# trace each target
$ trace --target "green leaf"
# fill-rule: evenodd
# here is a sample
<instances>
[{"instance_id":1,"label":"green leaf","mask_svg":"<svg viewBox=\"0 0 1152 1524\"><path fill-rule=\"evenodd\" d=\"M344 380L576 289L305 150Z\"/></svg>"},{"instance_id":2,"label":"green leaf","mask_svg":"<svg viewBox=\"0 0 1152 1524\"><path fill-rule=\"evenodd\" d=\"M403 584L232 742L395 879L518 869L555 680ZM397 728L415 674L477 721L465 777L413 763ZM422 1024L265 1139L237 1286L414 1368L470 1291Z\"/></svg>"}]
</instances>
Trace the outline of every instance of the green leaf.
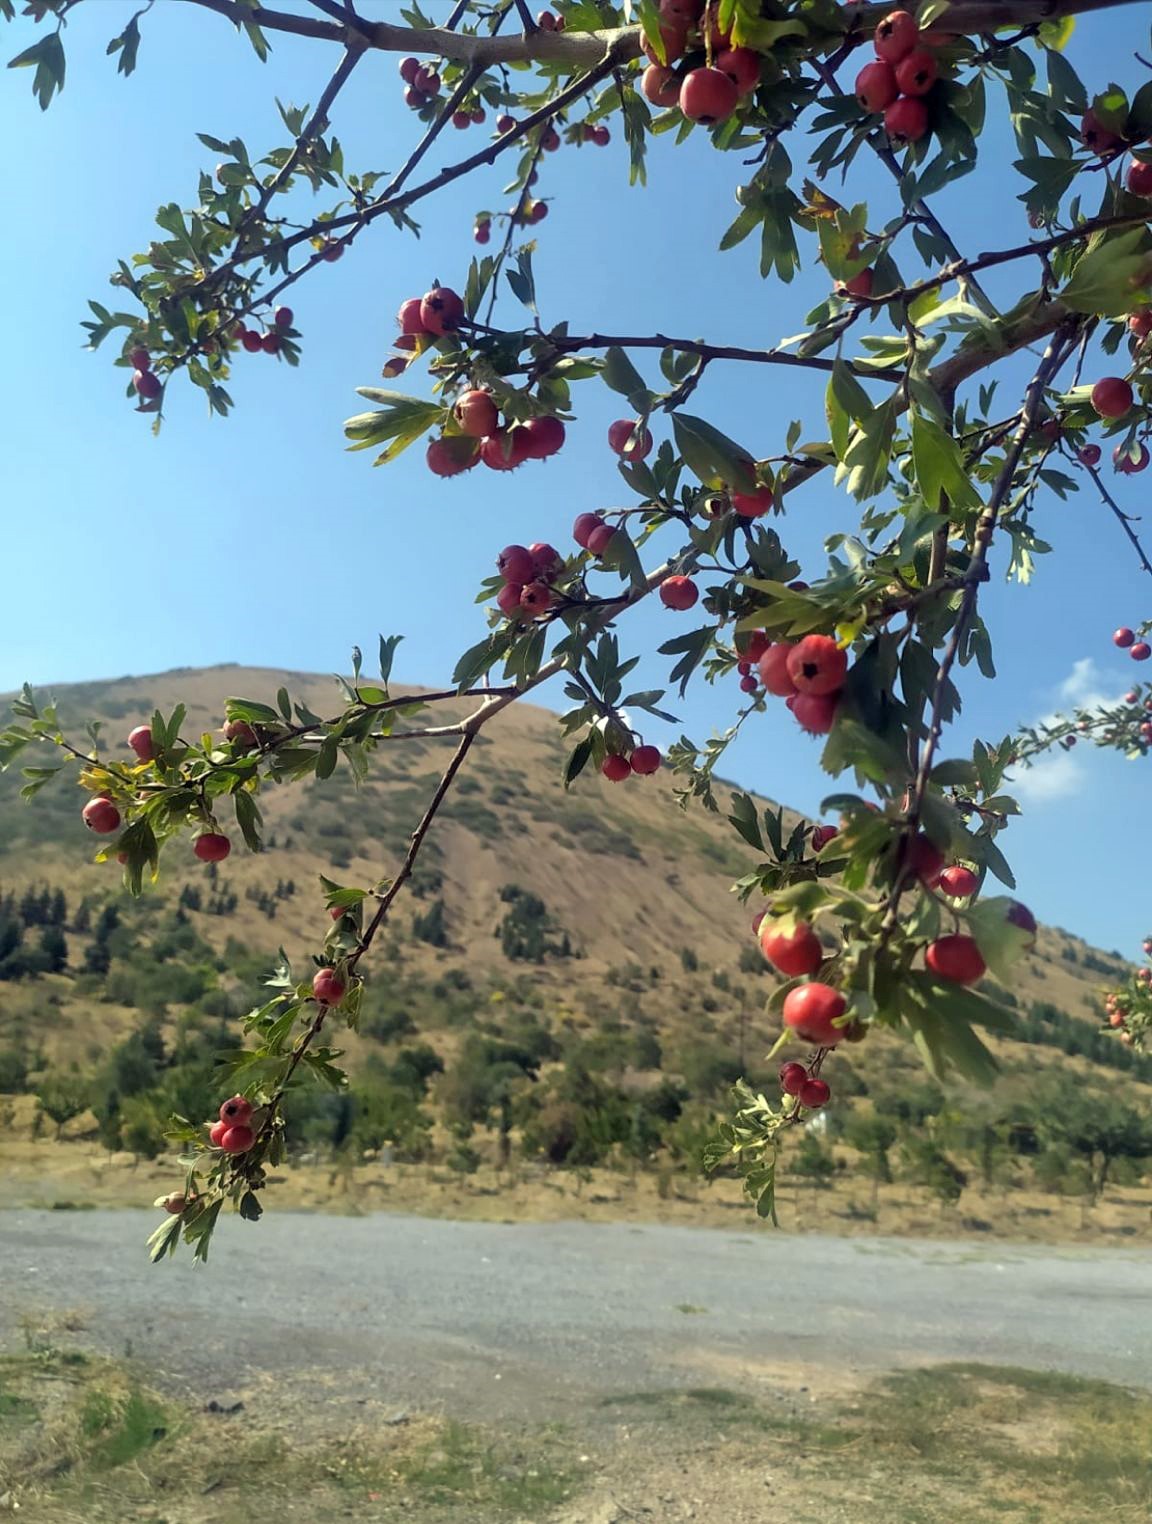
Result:
<instances>
[{"instance_id":1,"label":"green leaf","mask_svg":"<svg viewBox=\"0 0 1152 1524\"><path fill-rule=\"evenodd\" d=\"M937 511L978 509L982 502L966 470L962 453L956 440L939 424L916 409L911 415L911 428L913 463L922 497L930 510Z\"/></svg>"},{"instance_id":2,"label":"green leaf","mask_svg":"<svg viewBox=\"0 0 1152 1524\"><path fill-rule=\"evenodd\" d=\"M604 381L610 388L626 397L635 412L646 414L651 406L651 396L641 376L623 349L612 345L605 353L602 374Z\"/></svg>"},{"instance_id":3,"label":"green leaf","mask_svg":"<svg viewBox=\"0 0 1152 1524\"><path fill-rule=\"evenodd\" d=\"M563 780L565 789L569 788L579 774L584 770L591 758L592 752L592 746L589 740L585 739L578 743L568 757L566 763Z\"/></svg>"},{"instance_id":4,"label":"green leaf","mask_svg":"<svg viewBox=\"0 0 1152 1524\"><path fill-rule=\"evenodd\" d=\"M387 687L390 679L395 654L399 644L403 640L403 636L395 636L385 637L381 635L379 639L379 670L382 683Z\"/></svg>"},{"instance_id":5,"label":"green leaf","mask_svg":"<svg viewBox=\"0 0 1152 1524\"><path fill-rule=\"evenodd\" d=\"M837 485L845 481L849 492L860 502L881 492L886 483L895 429L895 399L890 397L886 402L872 410L853 430L851 440L836 474Z\"/></svg>"},{"instance_id":6,"label":"green leaf","mask_svg":"<svg viewBox=\"0 0 1152 1524\"><path fill-rule=\"evenodd\" d=\"M973 763L965 759L944 760L933 768L930 775L931 781L941 787L949 786L967 788L975 788L977 784L977 771Z\"/></svg>"},{"instance_id":7,"label":"green leaf","mask_svg":"<svg viewBox=\"0 0 1152 1524\"><path fill-rule=\"evenodd\" d=\"M366 387L357 389L360 395L383 406L377 411L358 415L346 421L344 428L346 437L354 441L349 450L369 449L391 441L373 464L379 465L393 459L445 416L445 409L441 404L407 396L384 389Z\"/></svg>"},{"instance_id":8,"label":"green leaf","mask_svg":"<svg viewBox=\"0 0 1152 1524\"><path fill-rule=\"evenodd\" d=\"M333 736L326 736L320 746L315 771L318 779L327 779L334 771L338 760L339 752L337 741Z\"/></svg>"},{"instance_id":9,"label":"green leaf","mask_svg":"<svg viewBox=\"0 0 1152 1524\"><path fill-rule=\"evenodd\" d=\"M673 428L677 445L687 464L705 485L713 488L730 487L743 492L755 491L756 481L753 457L749 453L706 421L677 411L673 416Z\"/></svg>"},{"instance_id":10,"label":"green leaf","mask_svg":"<svg viewBox=\"0 0 1152 1524\"><path fill-rule=\"evenodd\" d=\"M1139 227L1091 240L1060 296L1065 305L1079 312L1115 317L1124 316L1132 309L1134 291L1147 270L1149 254L1148 234L1144 228Z\"/></svg>"},{"instance_id":11,"label":"green leaf","mask_svg":"<svg viewBox=\"0 0 1152 1524\"><path fill-rule=\"evenodd\" d=\"M843 460L847 451L852 424L865 418L872 412L873 404L866 391L853 374L847 363L838 357L833 363L832 374L826 391L825 408L832 444L837 460Z\"/></svg>"},{"instance_id":12,"label":"green leaf","mask_svg":"<svg viewBox=\"0 0 1152 1524\"><path fill-rule=\"evenodd\" d=\"M258 852L263 849L259 831L261 815L253 797L246 789L239 789L234 796L234 802L237 821L246 844L251 851Z\"/></svg>"},{"instance_id":13,"label":"green leaf","mask_svg":"<svg viewBox=\"0 0 1152 1524\"><path fill-rule=\"evenodd\" d=\"M64 88L66 60L62 41L58 31L47 35L9 61L8 68L34 67L33 92L43 110L47 109L55 92Z\"/></svg>"},{"instance_id":14,"label":"green leaf","mask_svg":"<svg viewBox=\"0 0 1152 1524\"><path fill-rule=\"evenodd\" d=\"M764 843L759 824L758 812L755 802L746 793L732 793L732 810L727 818L748 844L758 851L765 851Z\"/></svg>"}]
</instances>

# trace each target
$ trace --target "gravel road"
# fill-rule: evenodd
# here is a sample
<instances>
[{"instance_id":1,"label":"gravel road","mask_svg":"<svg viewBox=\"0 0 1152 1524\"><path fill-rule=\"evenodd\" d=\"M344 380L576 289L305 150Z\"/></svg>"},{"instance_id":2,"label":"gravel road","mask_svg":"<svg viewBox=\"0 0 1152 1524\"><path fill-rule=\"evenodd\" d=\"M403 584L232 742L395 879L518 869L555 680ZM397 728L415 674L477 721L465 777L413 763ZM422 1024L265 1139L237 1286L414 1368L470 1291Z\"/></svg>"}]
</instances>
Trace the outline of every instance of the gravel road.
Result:
<instances>
[{"instance_id":1,"label":"gravel road","mask_svg":"<svg viewBox=\"0 0 1152 1524\"><path fill-rule=\"evenodd\" d=\"M142 1247L155 1215L118 1210L68 1214L21 1210L0 1212L0 1347L22 1347L21 1317L65 1308L82 1314L85 1342L141 1360L153 1377L212 1397L225 1370L244 1369L255 1381L334 1378L390 1400L486 1417L528 1416L601 1395L675 1386L724 1383L723 1371L793 1368L885 1370L900 1364L965 1359L1064 1371L1152 1388L1152 1257L1143 1252L805 1236L586 1223L499 1225L383 1215L357 1219L272 1213L259 1226L228 1220L217 1234L210 1266L195 1269L186 1257L150 1268Z\"/></svg>"}]
</instances>

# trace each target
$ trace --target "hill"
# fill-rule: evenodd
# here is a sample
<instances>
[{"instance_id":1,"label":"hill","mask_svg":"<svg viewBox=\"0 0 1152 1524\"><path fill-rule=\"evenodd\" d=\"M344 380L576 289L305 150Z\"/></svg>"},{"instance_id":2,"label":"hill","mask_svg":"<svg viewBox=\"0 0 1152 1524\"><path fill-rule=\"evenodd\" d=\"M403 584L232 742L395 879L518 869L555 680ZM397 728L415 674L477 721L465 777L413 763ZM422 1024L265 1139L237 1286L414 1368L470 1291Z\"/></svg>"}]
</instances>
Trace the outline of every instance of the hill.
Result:
<instances>
[{"instance_id":1,"label":"hill","mask_svg":"<svg viewBox=\"0 0 1152 1524\"><path fill-rule=\"evenodd\" d=\"M619 1157L687 1168L736 1074L767 1078L762 1059L778 1030L763 1008L772 983L729 885L754 859L722 817L674 808L665 775L618 785L583 776L567 795L559 782L564 752L554 714L518 703L485 733L442 816L386 938L373 949L362 1028L348 1039L353 1095L299 1098L297 1142L311 1148L398 1149L402 1156L443 1158L465 1173L495 1150L519 1149L572 1165ZM94 865L75 784L63 773L30 805L19 799L20 777L0 775L0 1097L36 1092L42 1111L74 1131L98 1129L107 1145L151 1153L167 1110L206 1115L214 1095L212 1052L236 1042L234 1018L255 1003L279 948L303 961L326 926L316 875L367 886L394 872L452 744L419 738L383 750L362 787L345 774L263 794L268 850L207 869L180 846L169 849L160 886L130 902L114 865ZM838 1058L829 1076L839 1097L855 1101L828 1113L828 1133L854 1143L882 1180L894 1142L910 1170L945 1199L956 1157L1010 1177L1044 1153L1054 1186L1092 1190L1098 1150L1043 1133L1030 1109L1041 1090L1115 1096L1119 1074L1146 1112L1152 1068L1100 1031L1100 987L1125 973L1122 961L1057 928L1041 928L1036 948L1000 999L1017 1013L1017 1038L998 1042L1005 1073L994 1093L936 1089L904 1050L880 1036ZM117 738L159 709L188 704L187 733L217 729L226 695L267 700L281 684L321 714L336 709L331 678L228 666L57 688L62 724L76 734L94 716ZM934 1116L931 1153L918 1157L901 1127ZM801 1152L815 1178L836 1164L816 1133ZM878 1116L891 1118L892 1139L866 1141Z\"/></svg>"}]
</instances>

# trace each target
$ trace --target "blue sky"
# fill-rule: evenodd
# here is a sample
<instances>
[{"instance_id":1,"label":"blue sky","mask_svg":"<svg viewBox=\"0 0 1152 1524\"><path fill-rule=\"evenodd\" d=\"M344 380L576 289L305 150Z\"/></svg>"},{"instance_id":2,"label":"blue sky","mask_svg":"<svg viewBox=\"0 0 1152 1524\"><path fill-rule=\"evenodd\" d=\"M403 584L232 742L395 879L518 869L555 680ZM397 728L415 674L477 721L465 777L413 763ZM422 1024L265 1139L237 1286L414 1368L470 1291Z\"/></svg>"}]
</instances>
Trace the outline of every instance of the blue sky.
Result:
<instances>
[{"instance_id":1,"label":"blue sky","mask_svg":"<svg viewBox=\"0 0 1152 1524\"><path fill-rule=\"evenodd\" d=\"M175 387L160 439L122 398L122 373L80 348L88 296L116 305L105 278L117 259L145 246L161 202L195 203L195 174L215 161L194 134L243 135L255 155L286 140L273 102L314 102L335 62L332 49L279 36L264 67L225 21L186 5L159 4L144 19L139 71L125 82L103 51L135 7L105 0L78 8L68 28L68 86L45 115L33 103L27 72L4 76L0 124L23 151L9 155L7 197L18 233L0 246L6 364L0 376L7 569L0 611L0 689L229 661L321 671L344 669L353 643L372 650L377 632L405 632L396 677L439 685L484 627L474 590L504 543L542 538L564 547L576 512L629 501L603 437L621 402L595 381L577 389L568 445L559 457L504 476L478 470L448 483L429 477L420 446L386 469L344 450L341 422L364 406L353 387L378 383L400 301L432 283L463 284L475 209L501 207L505 171L493 168L419 204L420 240L383 226L291 293L305 352L298 372L263 356L239 358L229 387L238 406L230 420L208 419L198 393ZM722 256L715 245L737 209L733 190L749 174L738 154L716 155L700 132L681 150L654 144L647 190L628 189L626 155L614 127L612 144L549 155L537 191L555 199L538 236L537 275L543 321L570 320L573 330L664 331L764 347L797 330L826 284L818 267L787 288L758 280L755 239ZM1038 531L1056 547L1029 588L1002 585L1000 554L984 601L1002 677L993 686L970 673L962 737L995 736L1085 695L1122 693L1138 670L1109 644L1111 629L1149 614L1146 581L1107 511L1084 495L1045 503ZM1043 918L1130 953L1152 920L1145 893L1147 765L1080 749L1027 782L1028 813L1006 840L1022 896ZM790 418L822 437L821 378L715 365L692 405L760 455L779 451ZM420 124L403 106L393 57L370 58L342 97L335 118L349 168L394 169L408 153ZM828 788L815 743L801 737L783 707L774 707L730 753L727 774L802 809L814 810ZM989 120L984 169L940 198L937 210L970 253L1028 237L1002 131ZM1091 90L1144 77L1129 55L1147 41L1132 9L1081 20L1071 52ZM806 570L819 575L822 537L845 518L829 480L798 493L781 533ZM700 688L674 709L697 742L734 713L737 693ZM631 650L650 649L693 617L639 609L620 633ZM433 170L480 146L485 129L446 133L427 163ZM870 169L851 185L850 200L877 197L873 225L892 209L890 186ZM5 30L9 56L37 35L25 21ZM1117 488L1130 507L1148 494L1144 484ZM391 3L362 8L380 20L398 15ZM1009 299L1013 274L987 284ZM427 394L417 369L400 386Z\"/></svg>"}]
</instances>

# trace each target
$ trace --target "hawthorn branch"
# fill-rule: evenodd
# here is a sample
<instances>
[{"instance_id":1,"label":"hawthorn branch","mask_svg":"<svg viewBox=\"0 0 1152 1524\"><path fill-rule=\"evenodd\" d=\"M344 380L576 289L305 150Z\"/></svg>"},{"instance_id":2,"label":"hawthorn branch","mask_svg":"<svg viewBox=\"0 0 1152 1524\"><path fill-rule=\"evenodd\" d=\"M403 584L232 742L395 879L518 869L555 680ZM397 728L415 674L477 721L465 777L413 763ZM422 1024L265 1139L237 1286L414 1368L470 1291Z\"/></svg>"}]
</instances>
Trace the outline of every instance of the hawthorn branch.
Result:
<instances>
[{"instance_id":1,"label":"hawthorn branch","mask_svg":"<svg viewBox=\"0 0 1152 1524\"><path fill-rule=\"evenodd\" d=\"M616 347L624 349L670 348L697 355L704 361L725 360L819 370L830 374L834 368L834 362L820 357L796 355L781 349L757 350L734 346L715 345L699 340L668 336L662 333L629 336L594 333L590 335L547 339L556 357L580 350ZM893 367L876 368L845 362L850 370L861 378L897 382L904 381L905 371ZM542 363L537 360L535 369Z\"/></svg>"},{"instance_id":2,"label":"hawthorn branch","mask_svg":"<svg viewBox=\"0 0 1152 1524\"><path fill-rule=\"evenodd\" d=\"M1152 564L1132 526L1133 516L1123 510L1107 488L1099 471L1093 466L1078 458L1077 463L1091 478L1103 502L1113 513L1133 547L1144 571L1152 576Z\"/></svg>"}]
</instances>

